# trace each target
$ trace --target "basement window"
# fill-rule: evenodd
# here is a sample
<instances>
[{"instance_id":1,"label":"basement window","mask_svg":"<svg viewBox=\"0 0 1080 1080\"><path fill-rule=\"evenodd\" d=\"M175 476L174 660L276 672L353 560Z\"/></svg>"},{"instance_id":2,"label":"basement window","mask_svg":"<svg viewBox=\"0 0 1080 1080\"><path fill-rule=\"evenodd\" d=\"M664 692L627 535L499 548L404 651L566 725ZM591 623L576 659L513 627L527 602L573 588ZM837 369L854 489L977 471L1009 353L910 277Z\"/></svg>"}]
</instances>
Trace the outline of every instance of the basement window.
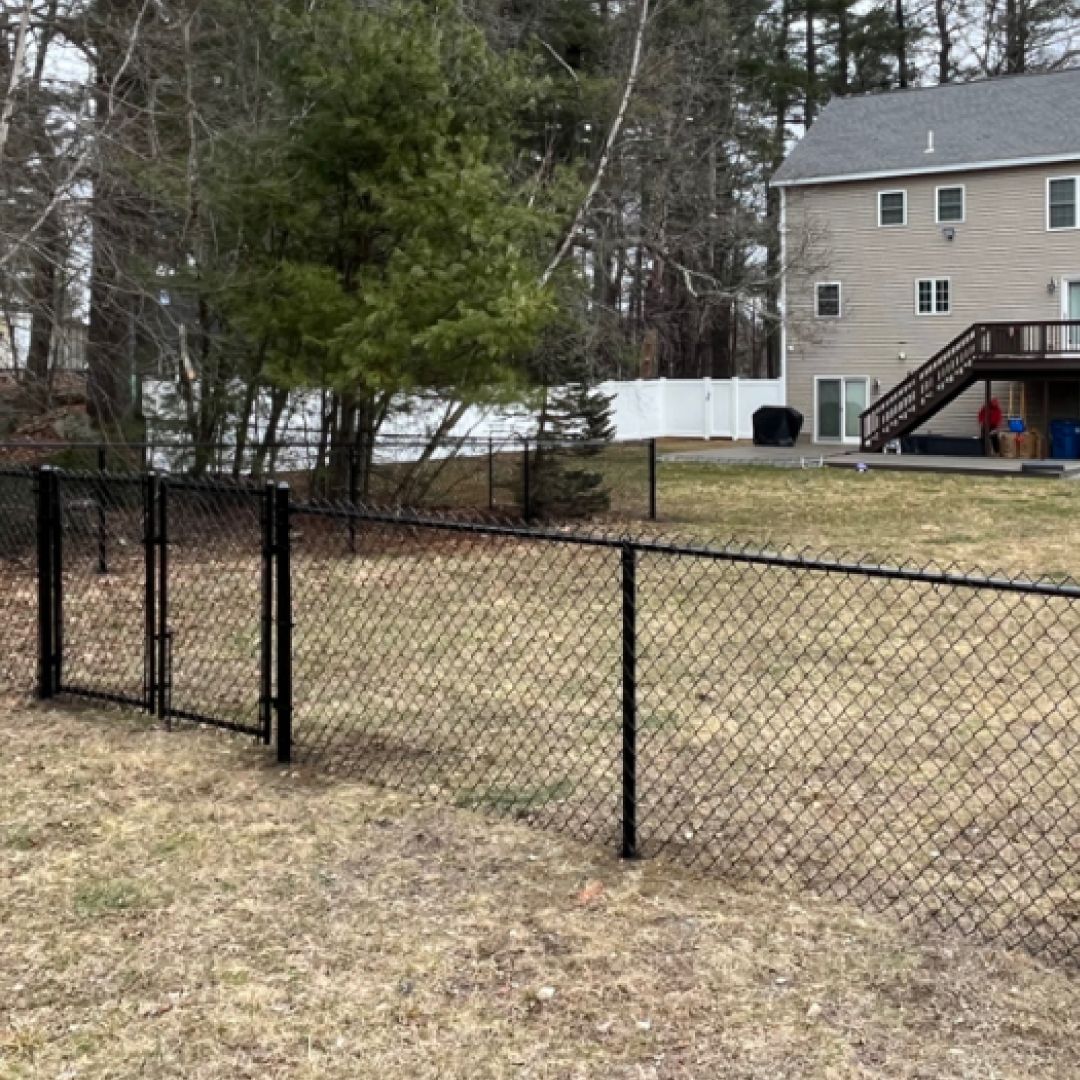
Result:
<instances>
[{"instance_id":1,"label":"basement window","mask_svg":"<svg viewBox=\"0 0 1080 1080\"><path fill-rule=\"evenodd\" d=\"M815 313L817 318L839 318L841 314L841 282L822 282L815 285L816 301Z\"/></svg>"},{"instance_id":2,"label":"basement window","mask_svg":"<svg viewBox=\"0 0 1080 1080\"><path fill-rule=\"evenodd\" d=\"M1047 192L1047 227L1051 230L1078 228L1078 188L1080 188L1080 178L1076 177L1049 178Z\"/></svg>"},{"instance_id":3,"label":"basement window","mask_svg":"<svg viewBox=\"0 0 1080 1080\"><path fill-rule=\"evenodd\" d=\"M949 278L938 278L936 279L919 279L916 284L916 310L919 315L942 315L951 313L951 283Z\"/></svg>"},{"instance_id":4,"label":"basement window","mask_svg":"<svg viewBox=\"0 0 1080 1080\"><path fill-rule=\"evenodd\" d=\"M893 227L906 225L906 190L896 190L894 191L882 191L878 193L878 221L879 227Z\"/></svg>"}]
</instances>

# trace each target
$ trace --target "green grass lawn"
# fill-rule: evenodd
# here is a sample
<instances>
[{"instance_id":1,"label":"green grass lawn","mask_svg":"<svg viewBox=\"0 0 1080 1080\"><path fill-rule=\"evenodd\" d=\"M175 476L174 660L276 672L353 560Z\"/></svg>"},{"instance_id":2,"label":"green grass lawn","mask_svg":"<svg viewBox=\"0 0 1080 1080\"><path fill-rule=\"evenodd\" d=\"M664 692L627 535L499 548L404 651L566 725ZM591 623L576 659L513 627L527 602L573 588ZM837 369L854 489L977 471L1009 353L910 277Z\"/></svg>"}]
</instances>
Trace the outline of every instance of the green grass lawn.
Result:
<instances>
[{"instance_id":1,"label":"green grass lawn","mask_svg":"<svg viewBox=\"0 0 1080 1080\"><path fill-rule=\"evenodd\" d=\"M847 552L883 560L947 563L1024 575L1080 577L1080 485L1070 481L863 472L834 469L802 469L661 462L659 477L660 517L672 528L714 538L728 538L836 553Z\"/></svg>"}]
</instances>

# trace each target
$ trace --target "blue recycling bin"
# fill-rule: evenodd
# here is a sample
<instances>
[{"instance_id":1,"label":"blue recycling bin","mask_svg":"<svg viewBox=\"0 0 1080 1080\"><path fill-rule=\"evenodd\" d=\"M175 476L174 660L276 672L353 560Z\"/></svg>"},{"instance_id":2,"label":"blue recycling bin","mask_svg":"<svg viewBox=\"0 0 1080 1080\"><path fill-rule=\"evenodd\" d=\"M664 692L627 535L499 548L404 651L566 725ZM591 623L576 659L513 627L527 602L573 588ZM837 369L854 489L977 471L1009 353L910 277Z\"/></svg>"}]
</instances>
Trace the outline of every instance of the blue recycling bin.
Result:
<instances>
[{"instance_id":1,"label":"blue recycling bin","mask_svg":"<svg viewBox=\"0 0 1080 1080\"><path fill-rule=\"evenodd\" d=\"M1051 457L1055 459L1080 459L1080 420L1072 419L1051 421L1050 429Z\"/></svg>"}]
</instances>

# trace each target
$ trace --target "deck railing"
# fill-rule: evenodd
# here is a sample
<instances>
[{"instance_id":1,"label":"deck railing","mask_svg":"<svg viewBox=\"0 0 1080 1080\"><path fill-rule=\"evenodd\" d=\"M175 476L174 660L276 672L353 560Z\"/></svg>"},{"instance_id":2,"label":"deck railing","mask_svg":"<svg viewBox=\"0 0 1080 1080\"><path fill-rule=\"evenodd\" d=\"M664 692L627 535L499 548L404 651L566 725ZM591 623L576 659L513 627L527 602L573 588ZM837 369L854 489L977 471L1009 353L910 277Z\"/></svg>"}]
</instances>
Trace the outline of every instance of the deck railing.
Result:
<instances>
[{"instance_id":1,"label":"deck railing","mask_svg":"<svg viewBox=\"0 0 1080 1080\"><path fill-rule=\"evenodd\" d=\"M1000 358L1032 359L1080 357L1080 320L980 322L972 325L863 412L860 418L861 444L864 450L880 450L890 441L912 430L930 417L974 380L979 361Z\"/></svg>"}]
</instances>

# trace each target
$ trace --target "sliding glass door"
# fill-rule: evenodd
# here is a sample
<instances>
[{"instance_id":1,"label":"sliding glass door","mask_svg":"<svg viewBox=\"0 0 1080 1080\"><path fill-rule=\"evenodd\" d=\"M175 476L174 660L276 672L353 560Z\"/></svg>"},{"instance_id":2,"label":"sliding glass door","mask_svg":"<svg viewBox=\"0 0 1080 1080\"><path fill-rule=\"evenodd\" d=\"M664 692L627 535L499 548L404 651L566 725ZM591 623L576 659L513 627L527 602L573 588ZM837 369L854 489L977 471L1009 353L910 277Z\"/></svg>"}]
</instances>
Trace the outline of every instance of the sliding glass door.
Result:
<instances>
[{"instance_id":1,"label":"sliding glass door","mask_svg":"<svg viewBox=\"0 0 1080 1080\"><path fill-rule=\"evenodd\" d=\"M1073 321L1080 321L1080 279L1071 279L1066 281L1066 293L1064 297L1064 310L1063 315L1066 320ZM1069 326L1067 330L1067 348L1071 350L1080 351L1080 326Z\"/></svg>"},{"instance_id":2,"label":"sliding glass door","mask_svg":"<svg viewBox=\"0 0 1080 1080\"><path fill-rule=\"evenodd\" d=\"M868 380L864 377L847 378L839 377L821 377L816 380L815 440L822 442L833 442L858 444L860 440L860 414L867 408L868 394Z\"/></svg>"}]
</instances>

